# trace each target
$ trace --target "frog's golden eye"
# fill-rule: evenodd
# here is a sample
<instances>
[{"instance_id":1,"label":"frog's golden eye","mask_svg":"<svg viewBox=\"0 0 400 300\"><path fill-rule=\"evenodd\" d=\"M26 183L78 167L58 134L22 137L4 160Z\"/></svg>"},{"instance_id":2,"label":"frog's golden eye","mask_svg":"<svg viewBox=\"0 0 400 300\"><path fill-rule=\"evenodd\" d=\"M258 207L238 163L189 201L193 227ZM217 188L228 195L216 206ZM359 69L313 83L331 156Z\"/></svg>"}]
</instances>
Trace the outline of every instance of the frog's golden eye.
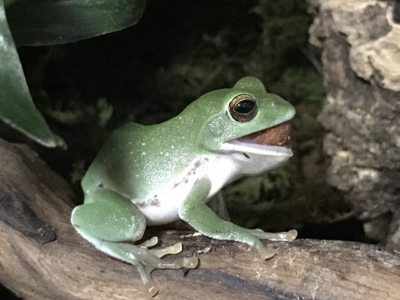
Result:
<instances>
[{"instance_id":1,"label":"frog's golden eye","mask_svg":"<svg viewBox=\"0 0 400 300\"><path fill-rule=\"evenodd\" d=\"M242 94L237 96L230 102L229 107L229 113L233 119L239 122L247 122L253 119L256 115L258 111L258 106L256 100L251 96L246 94Z\"/></svg>"}]
</instances>

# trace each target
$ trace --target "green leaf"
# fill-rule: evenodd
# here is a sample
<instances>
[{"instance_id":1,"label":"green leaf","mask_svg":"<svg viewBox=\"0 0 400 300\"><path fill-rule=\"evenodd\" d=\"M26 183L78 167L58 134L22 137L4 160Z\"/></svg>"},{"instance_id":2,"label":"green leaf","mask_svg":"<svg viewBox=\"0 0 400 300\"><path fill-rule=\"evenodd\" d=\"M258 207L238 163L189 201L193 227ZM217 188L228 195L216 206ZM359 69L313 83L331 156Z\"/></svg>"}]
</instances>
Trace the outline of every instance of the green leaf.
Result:
<instances>
[{"instance_id":1,"label":"green leaf","mask_svg":"<svg viewBox=\"0 0 400 300\"><path fill-rule=\"evenodd\" d=\"M3 0L0 0L0 118L13 127L17 129L44 146L52 147L64 145L63 141L53 135L42 116L36 108L31 98L16 49L7 22L5 14Z\"/></svg>"},{"instance_id":2,"label":"green leaf","mask_svg":"<svg viewBox=\"0 0 400 300\"><path fill-rule=\"evenodd\" d=\"M62 44L76 41L123 29L138 22L142 15L146 4L146 0L19 0L17 1L7 0L8 5L6 11L9 26L15 42L17 46L26 45L34 46Z\"/></svg>"}]
</instances>

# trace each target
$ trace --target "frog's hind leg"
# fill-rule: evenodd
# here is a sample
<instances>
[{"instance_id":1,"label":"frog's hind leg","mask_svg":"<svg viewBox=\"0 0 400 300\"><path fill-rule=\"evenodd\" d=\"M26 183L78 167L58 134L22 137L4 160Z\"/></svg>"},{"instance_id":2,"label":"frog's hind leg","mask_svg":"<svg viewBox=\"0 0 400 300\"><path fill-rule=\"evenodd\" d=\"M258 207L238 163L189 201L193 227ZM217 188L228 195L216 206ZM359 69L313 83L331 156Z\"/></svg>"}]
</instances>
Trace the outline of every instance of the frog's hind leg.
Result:
<instances>
[{"instance_id":1,"label":"frog's hind leg","mask_svg":"<svg viewBox=\"0 0 400 300\"><path fill-rule=\"evenodd\" d=\"M198 259L194 257L190 258L179 258L171 262L165 262L159 258L167 254L175 254L181 251L181 245L174 245L163 250L148 250L147 247L154 246L157 241L153 239L141 245L135 245L125 242L130 241L136 241L142 238L146 225L145 218L138 208L128 199L117 193L100 187L99 189L90 193L90 198L87 197L84 204L77 207L72 211L71 221L76 230L87 240L91 243L98 249L113 257L136 266L144 283L147 287L149 292L153 295L157 294L158 289L151 278L150 273L153 269L178 269L184 267L192 268L196 267L198 263Z\"/></svg>"}]
</instances>

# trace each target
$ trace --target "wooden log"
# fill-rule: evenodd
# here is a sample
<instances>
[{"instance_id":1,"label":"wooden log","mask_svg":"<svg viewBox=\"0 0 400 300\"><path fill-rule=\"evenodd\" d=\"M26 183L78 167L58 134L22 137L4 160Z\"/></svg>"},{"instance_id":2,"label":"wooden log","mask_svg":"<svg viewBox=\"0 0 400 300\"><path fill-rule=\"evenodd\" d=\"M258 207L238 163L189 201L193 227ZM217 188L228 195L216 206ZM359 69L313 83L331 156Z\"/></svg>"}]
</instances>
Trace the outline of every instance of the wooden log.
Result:
<instances>
[{"instance_id":1,"label":"wooden log","mask_svg":"<svg viewBox=\"0 0 400 300\"><path fill-rule=\"evenodd\" d=\"M73 195L67 184L53 172L26 146L14 145L0 140L0 262L0 282L18 296L27 300L40 299L150 299L134 267L114 259L98 251L75 232L69 221ZM149 233L158 235L162 245L170 245L180 241L184 244L184 251L181 255L198 255L201 262L199 268L192 270L155 270L152 276L161 289L157 299L337 299L400 299L400 256L398 252L372 245L335 241L299 240L292 243L267 243L279 251L275 257L264 262L255 250L248 246L239 243L213 240L202 236L193 236L183 231L169 231L153 228Z\"/></svg>"}]
</instances>

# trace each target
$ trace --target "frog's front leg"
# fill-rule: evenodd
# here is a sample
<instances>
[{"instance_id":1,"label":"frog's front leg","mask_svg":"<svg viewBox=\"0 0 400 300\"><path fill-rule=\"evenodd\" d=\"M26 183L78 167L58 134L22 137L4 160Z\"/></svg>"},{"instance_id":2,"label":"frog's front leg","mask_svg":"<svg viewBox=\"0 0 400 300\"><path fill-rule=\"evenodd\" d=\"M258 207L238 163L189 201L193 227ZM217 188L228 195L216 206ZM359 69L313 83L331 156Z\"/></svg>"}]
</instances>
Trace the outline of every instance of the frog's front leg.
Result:
<instances>
[{"instance_id":1,"label":"frog's front leg","mask_svg":"<svg viewBox=\"0 0 400 300\"><path fill-rule=\"evenodd\" d=\"M142 238L146 225L145 218L138 208L128 199L117 193L103 188L100 188L87 194L84 204L77 207L72 211L71 221L76 230L87 240L91 243L98 249L113 257L136 266L144 283L151 295L157 294L158 289L151 278L150 272L155 269L178 269L183 267L192 268L196 267L198 263L198 259L194 257L190 258L179 258L172 262L165 262L159 258L167 254L177 254L183 249L180 243L164 249L148 250L147 248L153 246L157 243L157 239L154 238L140 245L135 245L125 242L130 241L136 241Z\"/></svg>"},{"instance_id":2,"label":"frog's front leg","mask_svg":"<svg viewBox=\"0 0 400 300\"><path fill-rule=\"evenodd\" d=\"M185 199L180 208L179 213L180 218L185 221L201 233L212 238L224 240L231 240L241 242L255 247L263 259L267 259L272 257L276 254L276 250L265 247L259 239L267 239L275 241L292 241L296 238L297 234L296 230L292 230L288 232L274 233L265 232L259 229L247 229L221 219L205 204L205 200L211 188L211 183L206 177L196 182L189 196Z\"/></svg>"}]
</instances>

